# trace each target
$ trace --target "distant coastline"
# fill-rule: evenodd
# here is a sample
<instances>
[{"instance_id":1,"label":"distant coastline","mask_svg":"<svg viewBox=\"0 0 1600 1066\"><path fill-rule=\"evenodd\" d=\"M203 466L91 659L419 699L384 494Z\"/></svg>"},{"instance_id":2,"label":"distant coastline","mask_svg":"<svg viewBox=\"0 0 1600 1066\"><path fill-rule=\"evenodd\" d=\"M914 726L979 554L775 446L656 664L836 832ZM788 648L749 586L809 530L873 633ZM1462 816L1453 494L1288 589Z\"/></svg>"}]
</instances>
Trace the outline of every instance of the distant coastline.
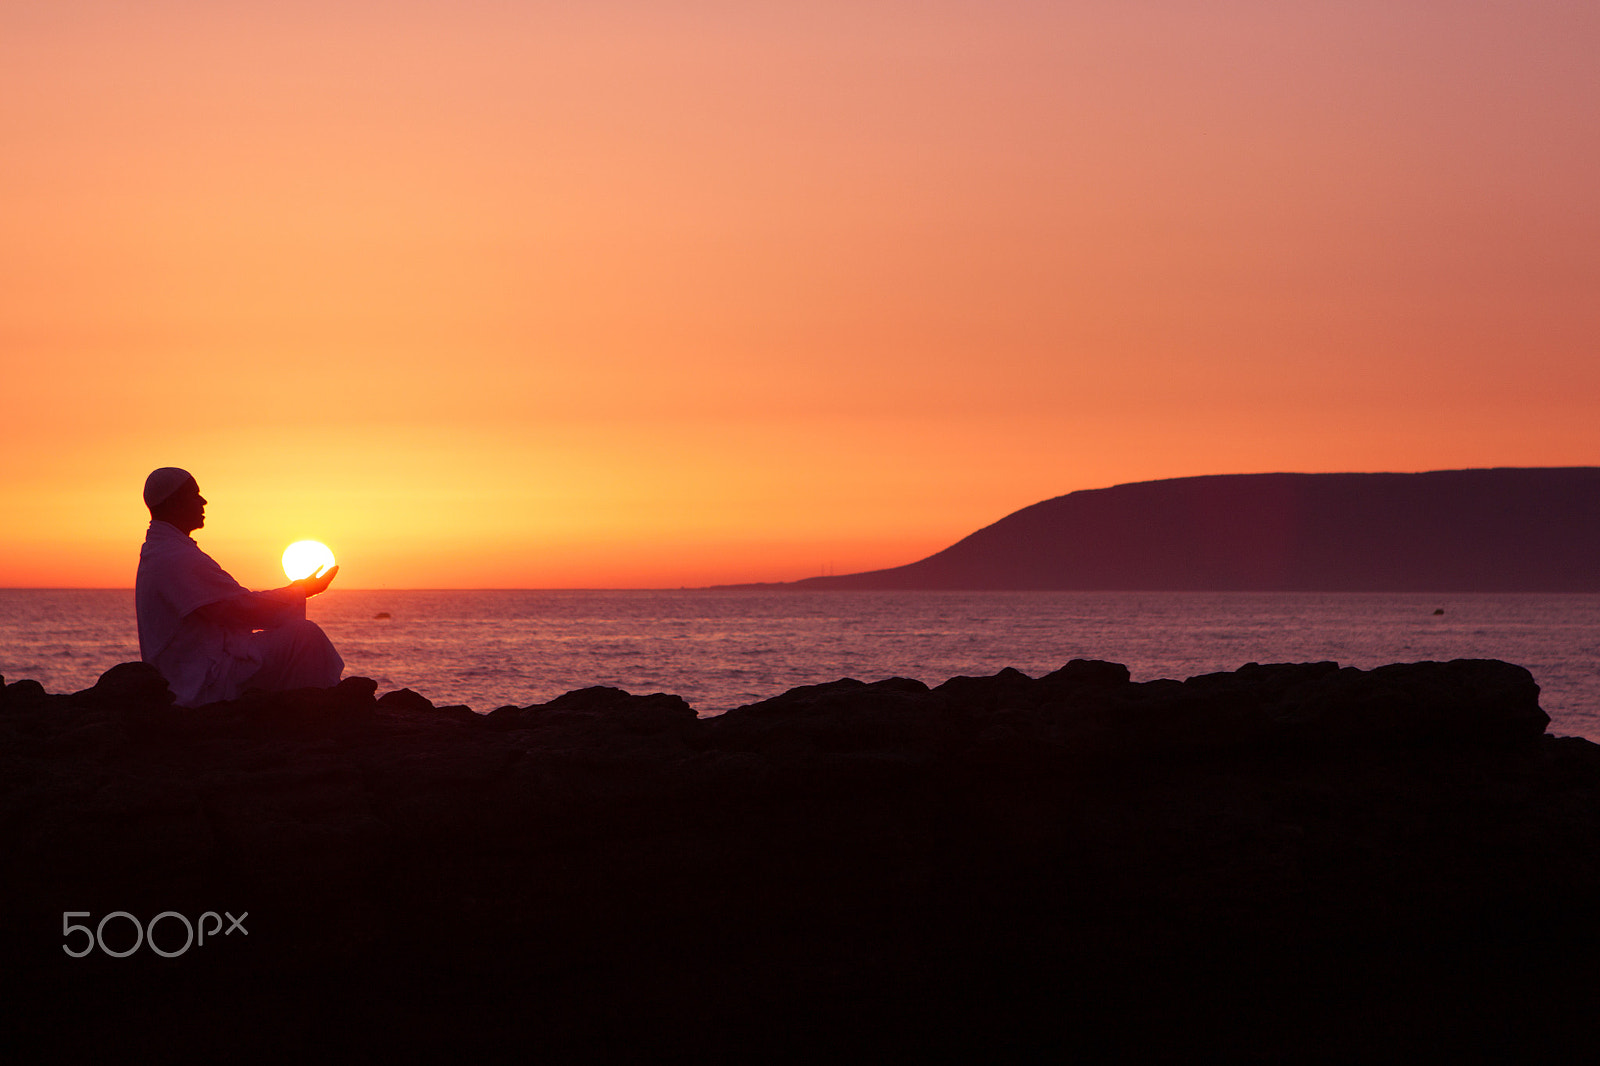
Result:
<instances>
[{"instance_id":1,"label":"distant coastline","mask_svg":"<svg viewBox=\"0 0 1600 1066\"><path fill-rule=\"evenodd\" d=\"M1410 473L1270 473L1177 478L1074 492L1024 508L924 559L900 567L784 582L726 585L715 588L806 591L827 589L932 590L1431 592L1600 592L1600 467L1475 469Z\"/></svg>"}]
</instances>

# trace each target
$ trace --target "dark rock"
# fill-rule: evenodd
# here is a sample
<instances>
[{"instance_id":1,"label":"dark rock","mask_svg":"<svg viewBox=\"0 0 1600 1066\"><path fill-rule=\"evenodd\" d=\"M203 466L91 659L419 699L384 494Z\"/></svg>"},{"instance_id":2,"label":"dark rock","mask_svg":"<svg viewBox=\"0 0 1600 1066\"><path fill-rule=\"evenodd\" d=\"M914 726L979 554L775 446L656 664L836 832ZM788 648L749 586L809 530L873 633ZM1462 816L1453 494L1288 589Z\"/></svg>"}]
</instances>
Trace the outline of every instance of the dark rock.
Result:
<instances>
[{"instance_id":1,"label":"dark rock","mask_svg":"<svg viewBox=\"0 0 1600 1066\"><path fill-rule=\"evenodd\" d=\"M410 689L403 689L387 693L376 701L379 711L392 715L417 715L466 723L478 723L482 718L465 705L435 706L432 701Z\"/></svg>"},{"instance_id":2,"label":"dark rock","mask_svg":"<svg viewBox=\"0 0 1600 1066\"><path fill-rule=\"evenodd\" d=\"M356 676L351 676L343 679L332 689L338 699L348 706L364 706L373 701L378 684L373 679Z\"/></svg>"},{"instance_id":3,"label":"dark rock","mask_svg":"<svg viewBox=\"0 0 1600 1066\"><path fill-rule=\"evenodd\" d=\"M1098 660L1073 659L1059 670L1047 675L1041 679L1047 686L1064 691L1079 691L1093 689L1117 688L1130 682L1130 673L1126 665Z\"/></svg>"},{"instance_id":4,"label":"dark rock","mask_svg":"<svg viewBox=\"0 0 1600 1066\"><path fill-rule=\"evenodd\" d=\"M683 738L697 721L696 711L679 696L657 693L638 697L616 688L597 686L571 692L542 705L501 708L484 717L496 728L537 730L544 736L603 744L618 739L619 734L637 737L671 736Z\"/></svg>"},{"instance_id":5,"label":"dark rock","mask_svg":"<svg viewBox=\"0 0 1600 1066\"><path fill-rule=\"evenodd\" d=\"M434 707L433 703L425 697L408 688L387 693L377 700L378 706L386 710L431 711Z\"/></svg>"},{"instance_id":6,"label":"dark rock","mask_svg":"<svg viewBox=\"0 0 1600 1066\"><path fill-rule=\"evenodd\" d=\"M140 661L121 663L105 672L92 688L76 695L78 702L102 705L120 705L128 708L170 705L176 700L165 679L154 665Z\"/></svg>"},{"instance_id":7,"label":"dark rock","mask_svg":"<svg viewBox=\"0 0 1600 1066\"><path fill-rule=\"evenodd\" d=\"M1550 719L1538 704L1539 687L1527 669L1493 660L1457 660L1447 663L1428 662L1380 667L1368 672L1346 669L1327 675L1320 684L1287 685L1278 693L1273 709L1276 726L1302 743L1385 742L1464 744L1478 743L1513 744L1542 737Z\"/></svg>"},{"instance_id":8,"label":"dark rock","mask_svg":"<svg viewBox=\"0 0 1600 1066\"><path fill-rule=\"evenodd\" d=\"M3 686L4 703L8 705L35 705L47 699L48 695L42 684L32 679L22 679Z\"/></svg>"},{"instance_id":9,"label":"dark rock","mask_svg":"<svg viewBox=\"0 0 1600 1066\"><path fill-rule=\"evenodd\" d=\"M541 1055L556 1060L767 1058L778 1043L797 1060L906 1058L1370 1061L1437 1057L1557 1059L1567 1038L1587 1040L1600 936L1600 746L1546 736L1533 678L1515 665L1475 660L1351 670L1329 663L1256 665L1190 679L1132 683L1121 665L1077 660L1037 680L1014 670L929 687L908 679L811 685L705 720L678 697L595 687L481 716L353 677L334 689L262 694L197 709L171 707L144 670L117 668L86 693L52 697L25 681L9 684L0 729L0 868L8 921L0 956L12 1057L84 1057L139 1032L193 1059L281 1059L309 1046L330 1058ZM62 952L64 911L90 916L249 911L248 932L168 960L143 949L124 959Z\"/></svg>"},{"instance_id":10,"label":"dark rock","mask_svg":"<svg viewBox=\"0 0 1600 1066\"><path fill-rule=\"evenodd\" d=\"M986 677L959 676L949 679L933 691L946 700L960 705L969 712L977 713L1010 707L1029 706L1037 704L1040 693L1033 679L1014 668L1007 668L994 675Z\"/></svg>"},{"instance_id":11,"label":"dark rock","mask_svg":"<svg viewBox=\"0 0 1600 1066\"><path fill-rule=\"evenodd\" d=\"M701 731L708 745L728 750L758 751L776 755L897 750L927 754L947 741L951 729L941 701L932 698L927 685L911 679L893 678L869 684L850 679L793 689L777 697L740 708L704 722Z\"/></svg>"}]
</instances>

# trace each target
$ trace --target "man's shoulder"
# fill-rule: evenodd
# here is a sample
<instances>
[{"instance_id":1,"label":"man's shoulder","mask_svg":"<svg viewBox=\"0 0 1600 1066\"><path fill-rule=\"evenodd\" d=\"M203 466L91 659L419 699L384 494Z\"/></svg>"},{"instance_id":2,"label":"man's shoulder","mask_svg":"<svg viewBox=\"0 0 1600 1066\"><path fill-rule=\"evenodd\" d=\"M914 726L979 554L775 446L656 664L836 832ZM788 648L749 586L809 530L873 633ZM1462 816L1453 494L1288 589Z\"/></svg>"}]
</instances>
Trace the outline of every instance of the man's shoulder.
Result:
<instances>
[{"instance_id":1,"label":"man's shoulder","mask_svg":"<svg viewBox=\"0 0 1600 1066\"><path fill-rule=\"evenodd\" d=\"M152 521L141 548L141 561L150 558L180 558L189 557L209 560L210 558L190 536L170 524L159 521Z\"/></svg>"},{"instance_id":2,"label":"man's shoulder","mask_svg":"<svg viewBox=\"0 0 1600 1066\"><path fill-rule=\"evenodd\" d=\"M168 526L168 531L156 531L153 524L141 553L135 583L136 602L154 609L159 602L182 618L202 607L248 591L226 572L189 537L175 527Z\"/></svg>"},{"instance_id":3,"label":"man's shoulder","mask_svg":"<svg viewBox=\"0 0 1600 1066\"><path fill-rule=\"evenodd\" d=\"M175 573L210 572L226 577L225 571L191 537L169 524L153 521L141 548L138 571L140 575L148 575L151 580L158 580Z\"/></svg>"}]
</instances>

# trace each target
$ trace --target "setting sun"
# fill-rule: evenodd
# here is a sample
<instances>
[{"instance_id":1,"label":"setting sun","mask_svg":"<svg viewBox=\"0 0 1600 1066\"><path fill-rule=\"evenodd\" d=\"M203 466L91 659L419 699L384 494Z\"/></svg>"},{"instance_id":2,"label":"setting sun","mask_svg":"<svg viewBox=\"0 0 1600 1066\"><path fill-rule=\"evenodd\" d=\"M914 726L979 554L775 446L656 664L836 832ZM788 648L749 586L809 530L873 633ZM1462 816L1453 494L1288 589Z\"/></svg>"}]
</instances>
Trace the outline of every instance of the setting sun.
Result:
<instances>
[{"instance_id":1,"label":"setting sun","mask_svg":"<svg viewBox=\"0 0 1600 1066\"><path fill-rule=\"evenodd\" d=\"M282 565L285 573L291 581L308 577L334 565L335 557L327 546L316 540L302 540L290 544L285 550L282 557Z\"/></svg>"}]
</instances>

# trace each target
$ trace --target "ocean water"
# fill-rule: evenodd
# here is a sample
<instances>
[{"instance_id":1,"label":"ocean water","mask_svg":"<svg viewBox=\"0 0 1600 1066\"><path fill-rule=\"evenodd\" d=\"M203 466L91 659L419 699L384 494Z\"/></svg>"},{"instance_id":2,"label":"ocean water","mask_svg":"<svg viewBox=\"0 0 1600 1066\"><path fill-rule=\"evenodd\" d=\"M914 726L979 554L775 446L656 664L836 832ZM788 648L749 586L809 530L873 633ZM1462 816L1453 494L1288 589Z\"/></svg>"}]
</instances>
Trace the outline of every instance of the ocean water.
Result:
<instances>
[{"instance_id":1,"label":"ocean water","mask_svg":"<svg viewBox=\"0 0 1600 1066\"><path fill-rule=\"evenodd\" d=\"M590 684L681 695L703 715L715 714L800 686L851 677L866 681L901 675L935 684L951 676L991 674L1009 665L1036 677L1081 656L1123 662L1136 680L1186 677L1255 662L1333 661L1366 669L1387 663L1472 657L1497 658L1527 666L1538 680L1553 732L1600 741L1600 595L1015 592L527 591L332 591L310 602L310 613L342 651L349 674L374 677L383 691L410 687L439 704L465 704L479 711L538 702ZM87 688L110 665L139 658L131 595L127 590L0 590L0 673L9 681L33 677L54 693Z\"/></svg>"}]
</instances>

